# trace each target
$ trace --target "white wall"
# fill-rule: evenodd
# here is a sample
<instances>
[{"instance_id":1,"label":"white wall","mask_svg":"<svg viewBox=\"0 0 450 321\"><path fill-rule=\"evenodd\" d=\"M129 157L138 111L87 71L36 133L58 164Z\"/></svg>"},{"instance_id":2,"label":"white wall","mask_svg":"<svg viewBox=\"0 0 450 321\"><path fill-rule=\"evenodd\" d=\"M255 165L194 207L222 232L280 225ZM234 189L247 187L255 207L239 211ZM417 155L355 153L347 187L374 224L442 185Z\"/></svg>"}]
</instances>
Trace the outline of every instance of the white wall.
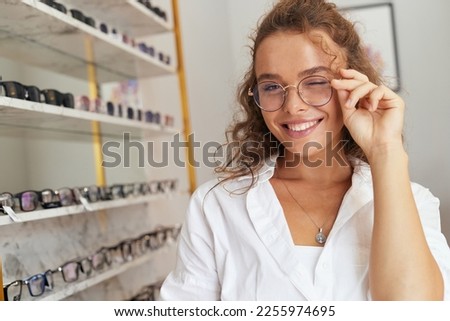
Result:
<instances>
[{"instance_id":1,"label":"white wall","mask_svg":"<svg viewBox=\"0 0 450 321\"><path fill-rule=\"evenodd\" d=\"M232 92L234 84L231 78L233 63L230 48L230 37L229 28L232 16L228 11L227 1L194 0L186 1L179 1L185 65L186 69L192 128L197 142L203 146L208 142L212 141L224 143L224 131L231 117L230 106L234 93ZM198 184L212 178L213 168L202 165L196 171ZM202 155L201 148L195 148L195 159L201 164Z\"/></svg>"},{"instance_id":2,"label":"white wall","mask_svg":"<svg viewBox=\"0 0 450 321\"><path fill-rule=\"evenodd\" d=\"M450 238L450 200L449 189L445 186L450 180L450 145L446 142L450 134L450 127L446 124L450 118L450 108L447 97L450 87L448 76L450 69L450 45L447 32L450 28L450 2L446 0L431 0L425 3L419 0L393 0L399 53L400 76L403 89L401 93L407 104L405 124L405 138L409 154L412 180L428 187L441 201L441 213L444 233ZM230 106L234 105L236 87L249 62L248 38L259 18L274 0L225 0L219 1L197 0L185 1L180 1L185 52L193 128L200 140L215 139L222 139L224 130L230 118ZM344 7L387 2L383 0L336 0L337 6ZM197 171L199 184L212 177L211 171L201 168Z\"/></svg>"},{"instance_id":3,"label":"white wall","mask_svg":"<svg viewBox=\"0 0 450 321\"><path fill-rule=\"evenodd\" d=\"M448 96L450 89L449 73L450 69L450 42L447 34L450 29L450 2L446 0L431 0L425 3L418 0L394 0L400 57L400 65L404 91L402 93L407 105L406 120L406 140L410 158L412 179L428 187L441 200L441 214L443 229L450 241L450 193L447 185L450 180L450 145L448 141L450 130L448 123L450 119L450 104Z\"/></svg>"}]
</instances>

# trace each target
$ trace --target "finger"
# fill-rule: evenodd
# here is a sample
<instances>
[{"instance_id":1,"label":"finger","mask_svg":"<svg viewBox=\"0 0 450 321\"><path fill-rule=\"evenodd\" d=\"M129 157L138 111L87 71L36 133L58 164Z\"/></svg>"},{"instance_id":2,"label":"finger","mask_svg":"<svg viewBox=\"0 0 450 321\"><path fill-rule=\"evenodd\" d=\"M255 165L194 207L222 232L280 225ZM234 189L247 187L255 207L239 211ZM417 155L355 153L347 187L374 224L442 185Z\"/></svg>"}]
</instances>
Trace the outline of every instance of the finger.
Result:
<instances>
[{"instance_id":1,"label":"finger","mask_svg":"<svg viewBox=\"0 0 450 321\"><path fill-rule=\"evenodd\" d=\"M376 110L378 108L380 101L385 101L389 103L387 104L383 104L383 108L388 108L399 107L403 106L403 102L401 98L391 90L385 86L381 85L374 89L370 95L369 99L372 106L373 110Z\"/></svg>"},{"instance_id":2,"label":"finger","mask_svg":"<svg viewBox=\"0 0 450 321\"><path fill-rule=\"evenodd\" d=\"M351 92L346 103L347 107L355 107L358 102L359 101L363 99L370 97L368 96L378 87L374 84L369 82L366 82L357 87L353 90ZM370 109L370 104L362 104L362 107Z\"/></svg>"},{"instance_id":3,"label":"finger","mask_svg":"<svg viewBox=\"0 0 450 321\"><path fill-rule=\"evenodd\" d=\"M350 107L345 104L348 100L349 94L349 92L344 90L339 90L338 92L337 90L338 97L340 104L341 109L343 116L344 122L348 121L354 113L356 110L356 108L354 107Z\"/></svg>"},{"instance_id":4,"label":"finger","mask_svg":"<svg viewBox=\"0 0 450 321\"><path fill-rule=\"evenodd\" d=\"M382 100L383 99L385 95L384 90L385 89L380 86L375 89L372 92L369 98L373 111L376 111L378 107L380 100Z\"/></svg>"},{"instance_id":5,"label":"finger","mask_svg":"<svg viewBox=\"0 0 450 321\"><path fill-rule=\"evenodd\" d=\"M350 91L361 85L364 82L360 80L350 79L333 79L331 82L332 87L337 90L346 90Z\"/></svg>"},{"instance_id":6,"label":"finger","mask_svg":"<svg viewBox=\"0 0 450 321\"><path fill-rule=\"evenodd\" d=\"M369 79L366 75L359 72L353 69L342 69L341 68L340 73L343 78L350 79L361 80L359 81L368 82L369 80Z\"/></svg>"}]
</instances>

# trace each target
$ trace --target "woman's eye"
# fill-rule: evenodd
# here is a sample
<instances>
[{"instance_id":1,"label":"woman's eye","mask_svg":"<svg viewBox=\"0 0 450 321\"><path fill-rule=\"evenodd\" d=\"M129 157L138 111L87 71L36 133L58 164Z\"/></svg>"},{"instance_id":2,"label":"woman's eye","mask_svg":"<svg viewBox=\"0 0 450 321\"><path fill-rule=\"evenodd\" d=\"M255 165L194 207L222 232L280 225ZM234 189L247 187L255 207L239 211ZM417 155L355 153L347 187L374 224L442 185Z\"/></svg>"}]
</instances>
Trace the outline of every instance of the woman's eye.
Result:
<instances>
[{"instance_id":1,"label":"woman's eye","mask_svg":"<svg viewBox=\"0 0 450 321\"><path fill-rule=\"evenodd\" d=\"M265 92L272 92L281 91L282 89L281 85L280 85L276 83L267 83L262 86L262 90Z\"/></svg>"},{"instance_id":2,"label":"woman's eye","mask_svg":"<svg viewBox=\"0 0 450 321\"><path fill-rule=\"evenodd\" d=\"M329 84L329 82L325 79L319 78L321 79L311 79L306 81L301 85L308 87L319 87L328 86Z\"/></svg>"}]
</instances>

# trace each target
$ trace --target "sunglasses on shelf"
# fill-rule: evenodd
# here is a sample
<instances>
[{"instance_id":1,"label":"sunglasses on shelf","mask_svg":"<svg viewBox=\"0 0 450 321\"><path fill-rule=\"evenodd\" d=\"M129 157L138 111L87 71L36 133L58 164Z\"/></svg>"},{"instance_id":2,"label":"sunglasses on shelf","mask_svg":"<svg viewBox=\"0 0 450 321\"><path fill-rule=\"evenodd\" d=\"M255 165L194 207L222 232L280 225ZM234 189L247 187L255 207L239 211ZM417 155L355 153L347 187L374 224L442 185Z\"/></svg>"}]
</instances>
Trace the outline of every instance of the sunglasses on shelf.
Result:
<instances>
[{"instance_id":1,"label":"sunglasses on shelf","mask_svg":"<svg viewBox=\"0 0 450 321\"><path fill-rule=\"evenodd\" d=\"M52 0L42 0L40 1L51 7L65 14L67 13L67 10L65 6L60 3L56 2Z\"/></svg>"},{"instance_id":2,"label":"sunglasses on shelf","mask_svg":"<svg viewBox=\"0 0 450 321\"><path fill-rule=\"evenodd\" d=\"M49 89L41 90L35 86L27 86L20 83L16 81L0 81L1 95L13 98L37 102L44 102L51 105L62 106L70 108L74 108L74 96L70 93L62 93L54 89Z\"/></svg>"},{"instance_id":3,"label":"sunglasses on shelf","mask_svg":"<svg viewBox=\"0 0 450 321\"><path fill-rule=\"evenodd\" d=\"M94 28L96 27L96 24L94 19L83 14L83 12L79 10L75 9L71 9L70 12L73 18L78 20Z\"/></svg>"},{"instance_id":4,"label":"sunglasses on shelf","mask_svg":"<svg viewBox=\"0 0 450 321\"><path fill-rule=\"evenodd\" d=\"M68 188L61 188L57 190L47 189L40 191L34 191L30 190L21 192L14 195L8 192L0 194L0 212L4 213L3 206L7 206L15 210L17 206L24 212L35 211L40 204L45 209L74 205L76 203L72 189Z\"/></svg>"}]
</instances>

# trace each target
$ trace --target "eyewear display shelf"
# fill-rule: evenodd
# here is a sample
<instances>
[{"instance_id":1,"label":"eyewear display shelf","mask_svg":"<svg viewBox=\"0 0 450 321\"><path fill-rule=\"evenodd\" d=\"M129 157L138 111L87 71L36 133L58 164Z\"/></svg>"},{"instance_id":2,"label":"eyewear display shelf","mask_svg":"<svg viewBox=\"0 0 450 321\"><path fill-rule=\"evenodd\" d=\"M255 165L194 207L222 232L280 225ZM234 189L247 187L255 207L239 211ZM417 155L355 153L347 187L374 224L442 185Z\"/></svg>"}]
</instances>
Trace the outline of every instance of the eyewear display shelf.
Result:
<instances>
[{"instance_id":1,"label":"eyewear display shelf","mask_svg":"<svg viewBox=\"0 0 450 321\"><path fill-rule=\"evenodd\" d=\"M155 135L165 135L178 133L180 131L173 128L155 124L92 112L79 110L18 99L0 96L0 125L12 126L26 128L36 128L48 130L54 130L69 131L73 133L89 133L91 130L91 122L96 121L102 124L102 134L106 136L120 136L125 132L133 136L141 137L143 133Z\"/></svg>"},{"instance_id":2,"label":"eyewear display shelf","mask_svg":"<svg viewBox=\"0 0 450 321\"><path fill-rule=\"evenodd\" d=\"M99 30L98 26L101 21L135 38L164 34L172 35L177 33L177 23L172 26L172 11L168 15L168 22L155 14L136 0L62 0L57 2L65 5L69 13L61 12L37 0L10 0L0 2L0 56L20 64L33 66L83 81L89 85L89 97L98 97L97 87L105 83L169 75L177 76L176 58L168 64L161 61L157 53L153 56ZM91 253L101 244L110 244L152 229L158 226L180 222L189 198L189 193L176 191L170 193L107 201L49 209L40 209L30 212L16 212L17 220L13 221L8 215L0 215L0 257L3 268L2 279L3 285L18 279L23 279L74 258ZM96 185L109 185L114 182L106 182L105 171L99 167L102 159L101 142L102 137L120 137L124 132L145 140L164 140L166 136L181 132L175 128L103 114L0 96L0 116L1 134L12 132L10 140L21 140L15 147L18 158L8 157L9 165L0 164L3 169L25 163L33 175L34 184L41 166L50 166L41 160L46 157L50 160L53 153L64 153L64 150L49 150L39 155L41 163L33 162L34 155L28 155L26 150L34 141L33 133L49 131L56 133L66 133L55 139L61 142L60 146L64 149L65 137L80 134L92 137L91 141L73 139L69 146L84 147L81 142L94 149L95 177L73 171L70 162L58 164L87 182L96 179ZM70 300L81 298L88 300L124 300L142 286L161 279L174 266L175 246L169 246L95 274L71 285L55 280L55 289L35 298L24 296L22 300ZM97 29L73 18L69 11L72 7L97 20ZM147 167L141 181L161 178L161 173L174 176L177 172L170 168L154 174ZM90 160L74 158L73 163L86 163ZM177 0L167 0L167 8L172 8ZM2 192L9 191L8 182L4 181L6 187ZM28 163L22 161L23 156L32 160ZM138 278L133 272L137 270L141 271ZM181 109L185 120L186 108ZM178 174L177 178L188 180ZM16 136L17 132L25 134Z\"/></svg>"},{"instance_id":3,"label":"eyewear display shelf","mask_svg":"<svg viewBox=\"0 0 450 321\"><path fill-rule=\"evenodd\" d=\"M124 43L121 38L117 39L72 17L69 12L65 14L37 0L0 2L0 20L2 24L0 34L0 45L2 49L2 56L59 73L63 73L77 78L86 79L85 67L86 63L93 63L97 69L97 79L100 83L170 74L175 72L175 66L165 64L159 60L157 55L151 56L130 45ZM153 14L137 1L129 1L121 1L121 5L116 7L117 18L112 20L130 32L130 37L135 31L139 35L145 31L156 32L170 31L170 25L162 24L162 19ZM96 57L95 62L86 57L86 41L91 41ZM139 24L126 25L131 21L147 21L143 25ZM83 8L81 1L73 1L77 8ZM91 7L95 7L101 0L89 2ZM111 1L103 1L103 6L108 5ZM105 19L110 16L109 8ZM112 3L120 3L119 0ZM17 23L23 21L28 23Z\"/></svg>"},{"instance_id":4,"label":"eyewear display shelf","mask_svg":"<svg viewBox=\"0 0 450 321\"><path fill-rule=\"evenodd\" d=\"M50 291L46 291L42 297L35 298L41 301L53 301L62 300L82 291L90 288L100 283L120 274L149 262L157 259L160 255L165 253L169 248L173 248L174 243L170 243L161 248L136 258L131 261L120 264L115 264L114 267L105 269L105 271L94 271L92 275L83 280L72 283L68 283L64 284L64 282L58 278L55 282L55 288ZM80 278L86 277L83 274ZM57 286L62 285L64 286Z\"/></svg>"},{"instance_id":5,"label":"eyewear display shelf","mask_svg":"<svg viewBox=\"0 0 450 321\"><path fill-rule=\"evenodd\" d=\"M131 206L136 205L149 203L160 200L169 200L177 197L178 193L169 193L171 194L159 195L154 195L134 197L123 199L96 202L94 203L90 203L86 206L81 204L50 209L42 209L29 212L17 212L16 216L19 221L15 221L7 215L0 216L0 226L20 223L53 218L57 217L84 213Z\"/></svg>"}]
</instances>

